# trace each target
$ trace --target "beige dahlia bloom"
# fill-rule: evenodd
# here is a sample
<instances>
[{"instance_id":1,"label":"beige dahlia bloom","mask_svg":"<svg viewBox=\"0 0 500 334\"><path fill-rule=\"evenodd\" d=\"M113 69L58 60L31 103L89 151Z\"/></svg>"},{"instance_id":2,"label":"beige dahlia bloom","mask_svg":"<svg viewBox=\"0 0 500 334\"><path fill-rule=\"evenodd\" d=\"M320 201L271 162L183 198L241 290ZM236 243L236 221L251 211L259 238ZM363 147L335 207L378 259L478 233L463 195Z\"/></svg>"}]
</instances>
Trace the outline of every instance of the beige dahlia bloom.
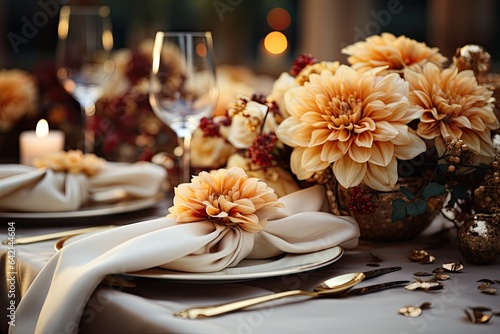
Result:
<instances>
[{"instance_id":1,"label":"beige dahlia bloom","mask_svg":"<svg viewBox=\"0 0 500 334\"><path fill-rule=\"evenodd\" d=\"M303 181L331 166L335 176L341 185L346 188L364 183L372 189L383 191L391 190L397 181L397 159L410 159L426 150L425 143L406 125L411 121L420 117L420 113L410 106L408 98L408 84L397 74L392 74L382 77L376 75L382 68L360 74L346 65L341 65L334 74L327 71L311 75L309 84L289 90L286 94L286 104L291 116L287 118L278 126L277 133L279 139L288 145L294 147L291 157L291 169Z\"/></svg>"},{"instance_id":2,"label":"beige dahlia bloom","mask_svg":"<svg viewBox=\"0 0 500 334\"><path fill-rule=\"evenodd\" d=\"M34 162L35 167L42 168L48 168L54 170L55 172L59 172L75 174L85 174L90 177L97 175L105 166L106 162L104 159L100 158L93 154L85 154L81 151L77 150L71 150L69 151L61 151L45 157L36 159Z\"/></svg>"},{"instance_id":3,"label":"beige dahlia bloom","mask_svg":"<svg viewBox=\"0 0 500 334\"><path fill-rule=\"evenodd\" d=\"M492 96L493 92L485 86L478 84L473 71L467 70L459 72L456 68L441 69L436 65L429 63L419 72L408 70L404 73L405 79L410 85L410 102L420 108L421 116L417 131L421 138L434 140L440 154L444 153L444 136L449 133L453 138L460 139L467 145L469 150L480 156L490 157L494 155L491 137L491 131L500 127L499 122L494 113Z\"/></svg>"},{"instance_id":4,"label":"beige dahlia bloom","mask_svg":"<svg viewBox=\"0 0 500 334\"><path fill-rule=\"evenodd\" d=\"M426 63L430 62L442 67L447 58L440 54L438 48L430 48L424 43L402 36L396 37L392 34L388 33L384 33L368 37L365 41L360 41L342 49L343 53L349 55L348 60L349 64L355 69L360 72L364 72L376 67L383 66L388 66L387 72L401 72L406 68L413 68L420 67Z\"/></svg>"},{"instance_id":5,"label":"beige dahlia bloom","mask_svg":"<svg viewBox=\"0 0 500 334\"><path fill-rule=\"evenodd\" d=\"M193 177L191 183L180 184L175 190L173 205L169 210L169 217L176 218L177 223L187 223L207 220L226 226L236 226L248 232L257 232L263 229L267 218L259 215L259 210L268 207L278 207L282 206L272 188L268 187L266 183L260 181L256 178L250 178L242 168L235 167L228 169L221 169L210 172L202 172L197 176Z\"/></svg>"},{"instance_id":6,"label":"beige dahlia bloom","mask_svg":"<svg viewBox=\"0 0 500 334\"><path fill-rule=\"evenodd\" d=\"M27 72L16 69L10 70L0 70L0 130L4 129L8 130L24 115L35 111L38 94L37 88L33 79Z\"/></svg>"}]
</instances>

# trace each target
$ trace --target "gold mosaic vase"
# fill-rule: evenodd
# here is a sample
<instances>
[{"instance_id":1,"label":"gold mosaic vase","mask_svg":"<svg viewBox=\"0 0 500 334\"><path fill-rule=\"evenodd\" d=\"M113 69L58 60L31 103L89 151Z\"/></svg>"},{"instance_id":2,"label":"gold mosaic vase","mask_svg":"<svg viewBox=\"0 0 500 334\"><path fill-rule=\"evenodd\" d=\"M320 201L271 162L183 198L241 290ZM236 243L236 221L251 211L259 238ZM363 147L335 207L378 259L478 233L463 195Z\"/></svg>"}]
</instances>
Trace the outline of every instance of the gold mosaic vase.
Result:
<instances>
[{"instance_id":1,"label":"gold mosaic vase","mask_svg":"<svg viewBox=\"0 0 500 334\"><path fill-rule=\"evenodd\" d=\"M360 230L360 238L364 240L377 241L398 241L412 239L421 234L432 222L440 212L445 198L431 198L427 209L424 214L417 216L409 216L400 221L392 222L392 201L399 198L403 199L404 195L398 190L403 185L415 194L423 185L425 180L422 178L400 178L394 188L394 191L386 192L373 192L373 200L378 204L378 208L372 213L366 215L354 214L347 209L352 190L343 188L338 184L336 195L336 199L338 208L347 214L355 218L358 223Z\"/></svg>"},{"instance_id":2,"label":"gold mosaic vase","mask_svg":"<svg viewBox=\"0 0 500 334\"><path fill-rule=\"evenodd\" d=\"M500 214L493 214L480 213L469 216L459 228L457 234L458 247L468 262L475 264L487 264L494 263L500 255Z\"/></svg>"}]
</instances>

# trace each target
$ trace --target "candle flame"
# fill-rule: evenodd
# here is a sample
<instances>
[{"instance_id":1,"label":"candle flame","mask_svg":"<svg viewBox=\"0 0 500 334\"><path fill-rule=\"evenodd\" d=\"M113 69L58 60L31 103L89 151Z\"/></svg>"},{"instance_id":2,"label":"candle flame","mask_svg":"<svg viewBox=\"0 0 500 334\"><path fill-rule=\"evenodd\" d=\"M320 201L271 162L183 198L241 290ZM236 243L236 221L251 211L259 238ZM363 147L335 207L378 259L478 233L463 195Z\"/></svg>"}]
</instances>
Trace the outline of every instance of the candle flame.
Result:
<instances>
[{"instance_id":1,"label":"candle flame","mask_svg":"<svg viewBox=\"0 0 500 334\"><path fill-rule=\"evenodd\" d=\"M37 124L35 132L37 137L39 138L43 138L48 136L49 132L48 122L44 119L41 119Z\"/></svg>"}]
</instances>

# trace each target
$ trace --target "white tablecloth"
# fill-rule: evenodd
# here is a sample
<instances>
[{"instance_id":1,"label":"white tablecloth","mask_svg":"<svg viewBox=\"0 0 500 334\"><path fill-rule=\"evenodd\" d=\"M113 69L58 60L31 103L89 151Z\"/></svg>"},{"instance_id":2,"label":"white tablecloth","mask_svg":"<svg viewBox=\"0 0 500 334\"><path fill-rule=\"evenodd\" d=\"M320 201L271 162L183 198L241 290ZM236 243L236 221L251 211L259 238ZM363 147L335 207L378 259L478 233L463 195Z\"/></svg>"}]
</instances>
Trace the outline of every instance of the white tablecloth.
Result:
<instances>
[{"instance_id":1,"label":"white tablecloth","mask_svg":"<svg viewBox=\"0 0 500 334\"><path fill-rule=\"evenodd\" d=\"M477 289L479 279L500 279L500 260L493 265L479 266L469 264L464 260L457 247L453 232L450 242L430 250L425 236L415 240L396 243L361 242L357 249L346 252L337 262L315 271L250 281L212 284L198 284L176 283L164 280L129 278L137 287L124 288L101 285L94 293L84 312L81 322L82 333L275 333L303 333L309 331L316 333L364 333L368 332L387 333L498 333L500 328L500 317L493 317L488 324L471 324L466 317L463 309L473 306L486 306L500 312L500 295L486 295ZM305 300L301 297L291 300L284 300L247 310L209 319L191 320L172 317L173 312L184 308L226 302L288 289L311 289L317 282L326 277L350 272L371 270L374 262L370 252L383 260L379 267L402 266L403 270L361 282L360 286L395 280L414 280L413 272L422 271L431 271L443 263L461 260L465 265L463 272L451 274L452 278L444 282L445 288L436 292L406 291L403 287L365 295L339 299L325 299ZM3 272L1 276L0 307L6 315L2 315L1 330L7 331L9 306L12 301L17 305L35 276L54 253L54 240L27 245L16 245L15 250L16 273L10 275L8 247L2 244L0 258ZM438 258L434 264L424 265L409 261L405 253L412 248L426 248ZM398 314L399 308L408 305L420 305L424 302L430 302L433 306L417 318L408 318ZM16 235L64 229L69 227L35 228L23 228L17 224ZM15 275L15 287L9 285L9 279ZM7 226L1 233L2 240L6 238ZM436 221L433 228L439 227L441 223Z\"/></svg>"}]
</instances>

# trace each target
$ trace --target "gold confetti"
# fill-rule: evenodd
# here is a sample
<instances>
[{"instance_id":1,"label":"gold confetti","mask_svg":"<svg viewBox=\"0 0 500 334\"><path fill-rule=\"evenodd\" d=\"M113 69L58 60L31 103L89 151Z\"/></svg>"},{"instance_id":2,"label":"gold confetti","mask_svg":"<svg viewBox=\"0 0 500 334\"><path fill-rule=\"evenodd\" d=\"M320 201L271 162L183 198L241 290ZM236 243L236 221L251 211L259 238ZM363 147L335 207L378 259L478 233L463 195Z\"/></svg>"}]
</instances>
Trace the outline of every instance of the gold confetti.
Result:
<instances>
[{"instance_id":1,"label":"gold confetti","mask_svg":"<svg viewBox=\"0 0 500 334\"><path fill-rule=\"evenodd\" d=\"M457 272L461 271L464 267L462 263L459 261L455 261L457 262L445 263L441 266L446 270L450 272Z\"/></svg>"}]
</instances>

